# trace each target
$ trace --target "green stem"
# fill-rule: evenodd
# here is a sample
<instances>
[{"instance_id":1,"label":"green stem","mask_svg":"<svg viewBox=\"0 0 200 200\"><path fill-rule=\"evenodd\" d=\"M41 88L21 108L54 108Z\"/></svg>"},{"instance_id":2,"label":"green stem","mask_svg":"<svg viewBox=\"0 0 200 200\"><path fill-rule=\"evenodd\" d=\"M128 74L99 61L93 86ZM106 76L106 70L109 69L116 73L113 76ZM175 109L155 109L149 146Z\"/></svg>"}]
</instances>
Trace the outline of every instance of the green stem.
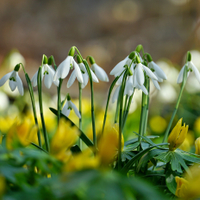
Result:
<instances>
[{"instance_id":1,"label":"green stem","mask_svg":"<svg viewBox=\"0 0 200 200\"><path fill-rule=\"evenodd\" d=\"M92 77L89 66L86 60L84 59L83 58L83 62L86 68L89 78L90 82L91 96L91 111L92 121L93 137L93 143L95 148L97 148L97 140L96 135L95 122L94 107L94 100L93 85Z\"/></svg>"},{"instance_id":2,"label":"green stem","mask_svg":"<svg viewBox=\"0 0 200 200\"><path fill-rule=\"evenodd\" d=\"M163 141L163 142L166 141L169 134L170 129L175 116L179 106L182 95L187 79L187 74L188 68L186 64L184 71L183 78L183 80L180 91L176 104L175 108L172 115L169 123L164 136Z\"/></svg>"},{"instance_id":3,"label":"green stem","mask_svg":"<svg viewBox=\"0 0 200 200\"><path fill-rule=\"evenodd\" d=\"M80 81L79 84L79 112L81 116L81 118L79 118L79 129L82 130L82 89ZM81 150L82 148L82 144L80 139L79 137L78 144L80 148Z\"/></svg>"},{"instance_id":4,"label":"green stem","mask_svg":"<svg viewBox=\"0 0 200 200\"><path fill-rule=\"evenodd\" d=\"M59 81L59 86L57 88L58 97L57 98L57 109L58 111L57 120L58 125L60 120L61 106L61 88L63 80L63 79L60 78Z\"/></svg>"},{"instance_id":5,"label":"green stem","mask_svg":"<svg viewBox=\"0 0 200 200\"><path fill-rule=\"evenodd\" d=\"M41 139L40 134L38 122L37 117L36 111L35 102L34 96L33 89L30 78L29 77L25 70L25 69L22 63L19 64L21 65L24 72L27 83L30 96L32 105L34 119L35 121L35 123L38 128L37 134L39 147L42 147Z\"/></svg>"},{"instance_id":6,"label":"green stem","mask_svg":"<svg viewBox=\"0 0 200 200\"><path fill-rule=\"evenodd\" d=\"M48 135L47 135L45 123L43 113L42 95L42 79L41 75L42 77L41 71L42 73L42 66L40 66L38 72L37 80L38 90L39 103L40 113L41 118L42 126L44 137L46 148L46 149L49 153L50 149Z\"/></svg>"}]
</instances>

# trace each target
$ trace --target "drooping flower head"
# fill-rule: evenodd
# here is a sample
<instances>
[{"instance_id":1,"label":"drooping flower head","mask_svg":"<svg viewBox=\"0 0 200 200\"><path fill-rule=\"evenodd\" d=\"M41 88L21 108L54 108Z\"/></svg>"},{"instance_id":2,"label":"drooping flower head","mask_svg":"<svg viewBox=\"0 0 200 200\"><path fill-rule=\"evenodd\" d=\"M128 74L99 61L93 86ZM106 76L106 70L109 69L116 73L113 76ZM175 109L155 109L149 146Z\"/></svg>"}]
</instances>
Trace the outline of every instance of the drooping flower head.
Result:
<instances>
[{"instance_id":1,"label":"drooping flower head","mask_svg":"<svg viewBox=\"0 0 200 200\"><path fill-rule=\"evenodd\" d=\"M185 122L183 126L182 125L182 117L177 123L176 125L171 132L168 138L169 148L170 151L173 151L179 147L184 141L187 135L188 130L188 126L189 125L185 126Z\"/></svg>"},{"instance_id":2,"label":"drooping flower head","mask_svg":"<svg viewBox=\"0 0 200 200\"><path fill-rule=\"evenodd\" d=\"M22 95L23 97L24 91L24 90L22 82L18 74L18 72L20 68L20 64L17 64L12 72L10 72L2 77L0 80L0 87L5 84L6 81L9 80L9 85L11 90L13 91L17 88L21 96Z\"/></svg>"},{"instance_id":3,"label":"drooping flower head","mask_svg":"<svg viewBox=\"0 0 200 200\"><path fill-rule=\"evenodd\" d=\"M43 62L41 75L42 79L42 81L44 77L44 82L45 86L49 89L51 86L53 82L57 87L59 84L59 80L55 80L54 82L53 78L55 74L55 71L52 66L52 62L50 58L48 60L47 58L44 54L43 57ZM37 71L32 78L31 81L34 87L37 86L37 81L38 71Z\"/></svg>"},{"instance_id":4,"label":"drooping flower head","mask_svg":"<svg viewBox=\"0 0 200 200\"><path fill-rule=\"evenodd\" d=\"M101 67L97 65L93 57L91 56L89 56L89 60L91 64L91 69L97 77L99 80L107 82L109 81L109 79L106 73Z\"/></svg>"},{"instance_id":5,"label":"drooping flower head","mask_svg":"<svg viewBox=\"0 0 200 200\"><path fill-rule=\"evenodd\" d=\"M81 116L77 108L73 102L72 103L71 98L69 94L70 93L68 93L64 101L64 103L61 113L68 117L70 113L71 110L75 110L74 111L78 118L81 118Z\"/></svg>"},{"instance_id":6,"label":"drooping flower head","mask_svg":"<svg viewBox=\"0 0 200 200\"><path fill-rule=\"evenodd\" d=\"M63 79L67 76L70 70L70 68L73 68L74 67L75 72L74 72L77 78L80 83L83 83L83 79L82 74L78 65L75 61L73 57L75 53L75 47L72 47L69 52L67 58L60 64L56 70L53 80L55 81L61 79L59 78Z\"/></svg>"},{"instance_id":7,"label":"drooping flower head","mask_svg":"<svg viewBox=\"0 0 200 200\"><path fill-rule=\"evenodd\" d=\"M77 55L77 59L78 65L81 71L83 79L83 83L81 85L82 90L87 84L89 79L89 76L84 64L82 60L79 55ZM71 74L71 75L68 81L67 85L68 89L74 82L77 76L75 69ZM97 83L99 82L98 79L92 70L90 68L90 74L91 72L93 82L97 82Z\"/></svg>"},{"instance_id":8,"label":"drooping flower head","mask_svg":"<svg viewBox=\"0 0 200 200\"><path fill-rule=\"evenodd\" d=\"M191 54L188 50L187 57L187 61L185 65L183 66L178 76L177 83L179 83L183 82L184 71L187 66L187 77L189 76L190 72L194 72L194 73L196 77L200 84L200 74L198 70L191 60Z\"/></svg>"}]
</instances>

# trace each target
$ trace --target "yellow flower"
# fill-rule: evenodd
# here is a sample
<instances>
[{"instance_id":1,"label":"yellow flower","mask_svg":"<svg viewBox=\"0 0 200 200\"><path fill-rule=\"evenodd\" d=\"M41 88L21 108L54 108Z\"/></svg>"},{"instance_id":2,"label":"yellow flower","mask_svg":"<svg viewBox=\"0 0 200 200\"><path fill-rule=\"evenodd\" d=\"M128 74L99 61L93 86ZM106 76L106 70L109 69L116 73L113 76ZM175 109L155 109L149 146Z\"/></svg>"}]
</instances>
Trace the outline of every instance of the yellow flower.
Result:
<instances>
[{"instance_id":1,"label":"yellow flower","mask_svg":"<svg viewBox=\"0 0 200 200\"><path fill-rule=\"evenodd\" d=\"M184 141L187 135L188 130L188 126L189 125L185 126L185 122L183 126L182 125L182 117L177 123L176 125L171 132L168 138L168 143L170 143L169 148L170 151L173 151L181 145Z\"/></svg>"},{"instance_id":2,"label":"yellow flower","mask_svg":"<svg viewBox=\"0 0 200 200\"><path fill-rule=\"evenodd\" d=\"M183 199L187 200L190 199L195 199L198 197L200 197L200 192L199 188L200 182L200 167L199 165L195 165L188 168L190 169L190 173L184 175L184 178L176 177L175 176L175 180L177 184L176 192L175 195L180 198Z\"/></svg>"},{"instance_id":3,"label":"yellow flower","mask_svg":"<svg viewBox=\"0 0 200 200\"><path fill-rule=\"evenodd\" d=\"M22 121L16 121L11 127L8 131L7 135L6 136L6 145L8 149L12 149L17 145L22 144L20 145L26 146L30 144L34 139L37 134L38 127L36 127L29 119L25 119Z\"/></svg>"},{"instance_id":4,"label":"yellow flower","mask_svg":"<svg viewBox=\"0 0 200 200\"><path fill-rule=\"evenodd\" d=\"M159 134L163 133L166 128L167 124L166 120L160 116L156 116L151 118L149 123L150 125L151 130L158 134Z\"/></svg>"},{"instance_id":5,"label":"yellow flower","mask_svg":"<svg viewBox=\"0 0 200 200\"><path fill-rule=\"evenodd\" d=\"M75 143L78 138L79 133L77 128L76 127L72 127L71 124L62 118L61 118L56 132L53 137L50 144L51 153L54 155L56 155L59 157L63 157L66 151Z\"/></svg>"},{"instance_id":6,"label":"yellow flower","mask_svg":"<svg viewBox=\"0 0 200 200\"><path fill-rule=\"evenodd\" d=\"M195 141L195 154L196 154L200 155L200 137L198 137Z\"/></svg>"},{"instance_id":7,"label":"yellow flower","mask_svg":"<svg viewBox=\"0 0 200 200\"><path fill-rule=\"evenodd\" d=\"M104 134L102 138L100 140L98 145L99 151L98 156L99 154L100 159L102 164L108 164L112 162L114 160L118 153L119 145L119 137L118 126L115 124L113 127L105 128ZM122 134L122 142L121 147L123 150L124 143L124 139Z\"/></svg>"}]
</instances>

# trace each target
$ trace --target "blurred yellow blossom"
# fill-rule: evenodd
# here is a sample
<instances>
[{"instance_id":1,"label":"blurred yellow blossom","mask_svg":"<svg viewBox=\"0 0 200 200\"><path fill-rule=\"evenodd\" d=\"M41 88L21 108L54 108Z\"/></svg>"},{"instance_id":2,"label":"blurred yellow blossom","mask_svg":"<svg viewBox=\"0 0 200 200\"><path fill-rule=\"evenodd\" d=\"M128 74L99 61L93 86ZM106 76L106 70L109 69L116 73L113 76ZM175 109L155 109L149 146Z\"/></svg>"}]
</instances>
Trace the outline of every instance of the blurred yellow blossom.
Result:
<instances>
[{"instance_id":1,"label":"blurred yellow blossom","mask_svg":"<svg viewBox=\"0 0 200 200\"><path fill-rule=\"evenodd\" d=\"M199 117L195 120L194 125L194 130L198 135L199 137L200 135L200 117Z\"/></svg>"},{"instance_id":2,"label":"blurred yellow blossom","mask_svg":"<svg viewBox=\"0 0 200 200\"><path fill-rule=\"evenodd\" d=\"M190 150L194 143L194 133L192 131L188 131L187 135L184 141L179 147L181 149L185 151L190 151Z\"/></svg>"},{"instance_id":3,"label":"blurred yellow blossom","mask_svg":"<svg viewBox=\"0 0 200 200\"><path fill-rule=\"evenodd\" d=\"M196 154L200 155L200 137L198 137L195 141L195 154Z\"/></svg>"},{"instance_id":4,"label":"blurred yellow blossom","mask_svg":"<svg viewBox=\"0 0 200 200\"><path fill-rule=\"evenodd\" d=\"M17 145L22 144L20 145L26 146L30 144L34 139L37 135L37 133L38 127L33 124L32 121L26 118L25 119L21 119L17 120L16 121L11 127L8 131L7 135L6 136L6 145L8 149L12 149Z\"/></svg>"},{"instance_id":5,"label":"blurred yellow blossom","mask_svg":"<svg viewBox=\"0 0 200 200\"><path fill-rule=\"evenodd\" d=\"M200 192L199 188L200 182L200 166L196 164L196 165L191 166L189 169L191 173L189 174L185 174L183 179L177 176L176 175L175 180L177 184L176 192L175 195L180 198L183 199L187 200L190 199L190 200L195 199L198 197L200 197Z\"/></svg>"},{"instance_id":6,"label":"blurred yellow blossom","mask_svg":"<svg viewBox=\"0 0 200 200\"><path fill-rule=\"evenodd\" d=\"M12 118L8 116L4 117L1 116L0 119L0 129L2 133L7 133L10 128L14 123L15 122L15 118Z\"/></svg>"},{"instance_id":7,"label":"blurred yellow blossom","mask_svg":"<svg viewBox=\"0 0 200 200\"><path fill-rule=\"evenodd\" d=\"M61 118L57 129L56 132L53 137L50 144L51 153L54 155L56 155L61 158L62 157L64 156L66 151L77 141L79 134L78 130L76 127L72 127L70 123L65 120L66 119Z\"/></svg>"},{"instance_id":8,"label":"blurred yellow blossom","mask_svg":"<svg viewBox=\"0 0 200 200\"><path fill-rule=\"evenodd\" d=\"M158 134L160 134L164 132L167 126L167 122L166 121L163 117L159 116L155 116L151 118L149 122L150 127L152 131Z\"/></svg>"},{"instance_id":9,"label":"blurred yellow blossom","mask_svg":"<svg viewBox=\"0 0 200 200\"><path fill-rule=\"evenodd\" d=\"M118 153L119 145L119 138L118 125L116 124L112 127L107 127L105 128L103 136L101 137L99 142L98 145L99 152L98 154L100 158L102 164L108 164L112 162ZM123 134L122 135L122 142L121 147L123 150L124 145L124 141Z\"/></svg>"},{"instance_id":10,"label":"blurred yellow blossom","mask_svg":"<svg viewBox=\"0 0 200 200\"><path fill-rule=\"evenodd\" d=\"M188 130L188 126L189 125L185 126L185 122L183 126L182 125L182 117L177 123L176 125L171 132L168 138L169 148L170 151L173 151L181 145L184 141L187 135Z\"/></svg>"},{"instance_id":11,"label":"blurred yellow blossom","mask_svg":"<svg viewBox=\"0 0 200 200\"><path fill-rule=\"evenodd\" d=\"M1 174L0 177L0 199L4 193L6 189L6 184L5 179Z\"/></svg>"}]
</instances>

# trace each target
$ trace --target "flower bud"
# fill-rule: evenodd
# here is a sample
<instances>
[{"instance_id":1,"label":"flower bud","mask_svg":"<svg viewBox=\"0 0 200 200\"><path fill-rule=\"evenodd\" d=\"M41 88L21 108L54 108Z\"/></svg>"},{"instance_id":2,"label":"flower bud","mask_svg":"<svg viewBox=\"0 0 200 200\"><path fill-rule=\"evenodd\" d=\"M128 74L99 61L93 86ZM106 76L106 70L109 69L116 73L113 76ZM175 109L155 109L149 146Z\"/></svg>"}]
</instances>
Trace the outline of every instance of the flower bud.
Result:
<instances>
[{"instance_id":1,"label":"flower bud","mask_svg":"<svg viewBox=\"0 0 200 200\"><path fill-rule=\"evenodd\" d=\"M14 71L18 72L20 68L20 64L17 64L14 69Z\"/></svg>"},{"instance_id":2,"label":"flower bud","mask_svg":"<svg viewBox=\"0 0 200 200\"><path fill-rule=\"evenodd\" d=\"M140 59L137 55L136 57L136 61L137 63L141 63Z\"/></svg>"},{"instance_id":3,"label":"flower bud","mask_svg":"<svg viewBox=\"0 0 200 200\"><path fill-rule=\"evenodd\" d=\"M89 56L89 61L91 64L92 65L96 63L93 57L91 56Z\"/></svg>"},{"instance_id":4,"label":"flower bud","mask_svg":"<svg viewBox=\"0 0 200 200\"><path fill-rule=\"evenodd\" d=\"M143 47L140 43L136 48L135 51L137 51L139 54L140 52Z\"/></svg>"},{"instance_id":5,"label":"flower bud","mask_svg":"<svg viewBox=\"0 0 200 200\"><path fill-rule=\"evenodd\" d=\"M186 127L185 124L182 126L182 117L177 123L176 125L171 132L168 138L169 148L170 151L173 151L181 145L184 141L186 137L188 130L188 124Z\"/></svg>"},{"instance_id":6,"label":"flower bud","mask_svg":"<svg viewBox=\"0 0 200 200\"><path fill-rule=\"evenodd\" d=\"M54 63L54 59L53 56L50 56L48 59L48 65L52 65Z\"/></svg>"},{"instance_id":7,"label":"flower bud","mask_svg":"<svg viewBox=\"0 0 200 200\"><path fill-rule=\"evenodd\" d=\"M43 55L43 56L42 64L45 65L43 64L48 64L48 59L46 55Z\"/></svg>"},{"instance_id":8,"label":"flower bud","mask_svg":"<svg viewBox=\"0 0 200 200\"><path fill-rule=\"evenodd\" d=\"M152 59L152 58L150 54L147 54L147 58L148 62L154 61Z\"/></svg>"},{"instance_id":9,"label":"flower bud","mask_svg":"<svg viewBox=\"0 0 200 200\"><path fill-rule=\"evenodd\" d=\"M195 141L195 154L196 154L200 155L200 137L198 137Z\"/></svg>"},{"instance_id":10,"label":"flower bud","mask_svg":"<svg viewBox=\"0 0 200 200\"><path fill-rule=\"evenodd\" d=\"M75 53L75 47L74 46L70 48L68 55L73 57Z\"/></svg>"},{"instance_id":11,"label":"flower bud","mask_svg":"<svg viewBox=\"0 0 200 200\"><path fill-rule=\"evenodd\" d=\"M83 62L80 56L78 54L77 56L77 63L79 64Z\"/></svg>"},{"instance_id":12,"label":"flower bud","mask_svg":"<svg viewBox=\"0 0 200 200\"><path fill-rule=\"evenodd\" d=\"M129 59L133 60L132 59L134 58L135 54L135 53L134 51L129 54Z\"/></svg>"}]
</instances>

